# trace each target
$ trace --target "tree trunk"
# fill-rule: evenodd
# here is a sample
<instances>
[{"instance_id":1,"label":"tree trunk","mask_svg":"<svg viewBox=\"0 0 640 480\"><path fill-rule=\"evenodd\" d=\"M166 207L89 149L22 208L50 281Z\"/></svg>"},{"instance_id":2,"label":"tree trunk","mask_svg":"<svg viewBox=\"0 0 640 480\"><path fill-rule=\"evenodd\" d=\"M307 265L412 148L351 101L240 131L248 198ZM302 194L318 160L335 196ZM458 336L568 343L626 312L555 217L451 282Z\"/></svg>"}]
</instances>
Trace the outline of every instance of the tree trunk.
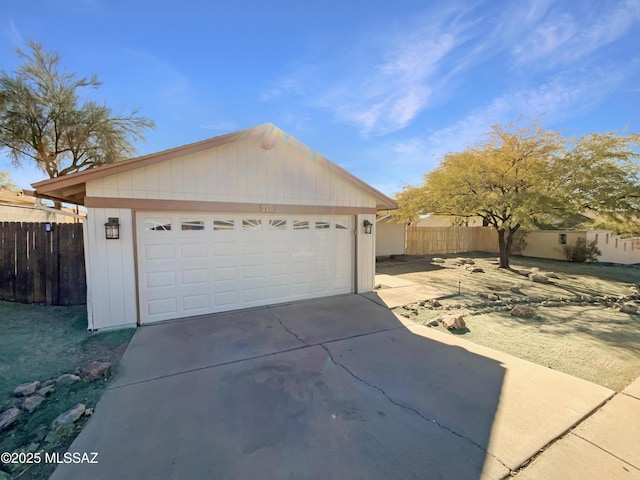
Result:
<instances>
[{"instance_id":1,"label":"tree trunk","mask_svg":"<svg viewBox=\"0 0 640 480\"><path fill-rule=\"evenodd\" d=\"M499 252L500 268L509 268L509 256L508 245L510 245L512 238L510 234L508 240L505 236L506 231L503 229L498 229Z\"/></svg>"}]
</instances>

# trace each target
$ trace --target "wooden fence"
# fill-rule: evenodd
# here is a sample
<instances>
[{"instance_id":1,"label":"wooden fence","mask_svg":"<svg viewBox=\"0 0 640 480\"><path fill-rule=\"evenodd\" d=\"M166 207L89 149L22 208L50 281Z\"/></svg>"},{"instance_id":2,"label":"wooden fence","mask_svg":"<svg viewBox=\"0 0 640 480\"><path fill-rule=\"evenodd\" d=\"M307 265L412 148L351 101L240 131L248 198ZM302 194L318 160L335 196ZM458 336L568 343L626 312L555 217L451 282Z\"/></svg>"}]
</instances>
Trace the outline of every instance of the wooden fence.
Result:
<instances>
[{"instance_id":1,"label":"wooden fence","mask_svg":"<svg viewBox=\"0 0 640 480\"><path fill-rule=\"evenodd\" d=\"M408 226L406 232L406 253L410 255L421 255L442 254L459 253L477 251L495 253L499 252L497 231L489 227L418 227Z\"/></svg>"},{"instance_id":2,"label":"wooden fence","mask_svg":"<svg viewBox=\"0 0 640 480\"><path fill-rule=\"evenodd\" d=\"M85 274L82 224L0 222L0 300L14 301L24 303L39 303L51 305L69 305L86 303L86 279ZM44 225L50 225L51 231L47 232Z\"/></svg>"}]
</instances>

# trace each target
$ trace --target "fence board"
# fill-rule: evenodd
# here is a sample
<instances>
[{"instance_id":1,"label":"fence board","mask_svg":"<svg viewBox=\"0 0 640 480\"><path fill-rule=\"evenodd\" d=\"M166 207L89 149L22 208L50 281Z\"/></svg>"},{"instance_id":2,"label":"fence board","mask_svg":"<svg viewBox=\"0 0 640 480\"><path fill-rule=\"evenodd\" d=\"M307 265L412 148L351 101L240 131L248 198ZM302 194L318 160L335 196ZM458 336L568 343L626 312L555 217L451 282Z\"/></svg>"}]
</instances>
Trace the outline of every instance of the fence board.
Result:
<instances>
[{"instance_id":1,"label":"fence board","mask_svg":"<svg viewBox=\"0 0 640 480\"><path fill-rule=\"evenodd\" d=\"M45 232L45 223L7 222L0 222L0 299L25 303L44 303L54 305L86 304L86 279L84 265L84 258L82 224L51 224L51 232Z\"/></svg>"},{"instance_id":2,"label":"fence board","mask_svg":"<svg viewBox=\"0 0 640 480\"><path fill-rule=\"evenodd\" d=\"M498 247L497 230L489 227L418 227L408 226L406 232L406 252L410 255L425 255L459 253L477 251L497 253Z\"/></svg>"}]
</instances>

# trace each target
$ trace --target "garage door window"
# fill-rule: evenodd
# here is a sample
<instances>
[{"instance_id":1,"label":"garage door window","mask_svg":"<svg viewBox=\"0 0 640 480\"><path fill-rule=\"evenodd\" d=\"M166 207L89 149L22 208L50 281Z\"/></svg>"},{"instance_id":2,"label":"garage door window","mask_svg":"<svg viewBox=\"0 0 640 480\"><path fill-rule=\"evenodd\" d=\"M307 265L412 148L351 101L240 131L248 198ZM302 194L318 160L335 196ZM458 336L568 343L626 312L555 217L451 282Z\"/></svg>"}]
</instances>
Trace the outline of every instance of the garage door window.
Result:
<instances>
[{"instance_id":1,"label":"garage door window","mask_svg":"<svg viewBox=\"0 0 640 480\"><path fill-rule=\"evenodd\" d=\"M282 219L272 219L268 221L268 226L270 230L286 230L287 226L287 224L286 220Z\"/></svg>"},{"instance_id":2,"label":"garage door window","mask_svg":"<svg viewBox=\"0 0 640 480\"><path fill-rule=\"evenodd\" d=\"M308 230L309 228L309 221L303 220L294 220L293 223L293 229L296 230Z\"/></svg>"},{"instance_id":3,"label":"garage door window","mask_svg":"<svg viewBox=\"0 0 640 480\"><path fill-rule=\"evenodd\" d=\"M171 231L171 217L158 218L150 217L144 219L144 227L145 231Z\"/></svg>"},{"instance_id":4,"label":"garage door window","mask_svg":"<svg viewBox=\"0 0 640 480\"><path fill-rule=\"evenodd\" d=\"M242 229L245 230L261 230L261 220L253 219L245 219L243 220L242 221Z\"/></svg>"},{"instance_id":5,"label":"garage door window","mask_svg":"<svg viewBox=\"0 0 640 480\"><path fill-rule=\"evenodd\" d=\"M181 230L204 230L204 220L194 219L181 219Z\"/></svg>"},{"instance_id":6,"label":"garage door window","mask_svg":"<svg viewBox=\"0 0 640 480\"><path fill-rule=\"evenodd\" d=\"M348 222L338 222L338 220L335 224L335 228L338 229L348 229L349 227L349 226Z\"/></svg>"},{"instance_id":7,"label":"garage door window","mask_svg":"<svg viewBox=\"0 0 640 480\"><path fill-rule=\"evenodd\" d=\"M315 224L315 228L316 230L320 230L329 229L331 225L329 221L316 221Z\"/></svg>"},{"instance_id":8,"label":"garage door window","mask_svg":"<svg viewBox=\"0 0 640 480\"><path fill-rule=\"evenodd\" d=\"M235 221L232 219L222 219L218 220L214 220L213 225L214 230L219 231L225 231L234 230L235 226Z\"/></svg>"}]
</instances>

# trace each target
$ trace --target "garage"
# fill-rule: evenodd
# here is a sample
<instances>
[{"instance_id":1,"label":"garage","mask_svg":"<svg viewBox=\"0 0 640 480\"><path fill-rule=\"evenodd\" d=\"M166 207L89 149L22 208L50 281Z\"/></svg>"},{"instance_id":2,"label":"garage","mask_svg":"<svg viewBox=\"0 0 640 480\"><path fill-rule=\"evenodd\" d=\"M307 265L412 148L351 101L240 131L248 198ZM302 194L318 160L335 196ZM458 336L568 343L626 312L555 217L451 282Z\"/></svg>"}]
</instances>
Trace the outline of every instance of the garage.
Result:
<instances>
[{"instance_id":1,"label":"garage","mask_svg":"<svg viewBox=\"0 0 640 480\"><path fill-rule=\"evenodd\" d=\"M306 215L286 216L249 214L243 215L220 214L208 215L197 212L186 212L170 215L165 212L141 212L137 214L140 321L145 323L263 305L352 292L354 263L352 218L348 216L314 216Z\"/></svg>"},{"instance_id":2,"label":"garage","mask_svg":"<svg viewBox=\"0 0 640 480\"><path fill-rule=\"evenodd\" d=\"M373 290L375 273L375 225L377 212L398 208L396 202L274 125L270 123L33 184L37 197L85 206L87 212L84 233L88 329L97 330L147 324L233 310L343 294L357 294Z\"/></svg>"}]
</instances>

